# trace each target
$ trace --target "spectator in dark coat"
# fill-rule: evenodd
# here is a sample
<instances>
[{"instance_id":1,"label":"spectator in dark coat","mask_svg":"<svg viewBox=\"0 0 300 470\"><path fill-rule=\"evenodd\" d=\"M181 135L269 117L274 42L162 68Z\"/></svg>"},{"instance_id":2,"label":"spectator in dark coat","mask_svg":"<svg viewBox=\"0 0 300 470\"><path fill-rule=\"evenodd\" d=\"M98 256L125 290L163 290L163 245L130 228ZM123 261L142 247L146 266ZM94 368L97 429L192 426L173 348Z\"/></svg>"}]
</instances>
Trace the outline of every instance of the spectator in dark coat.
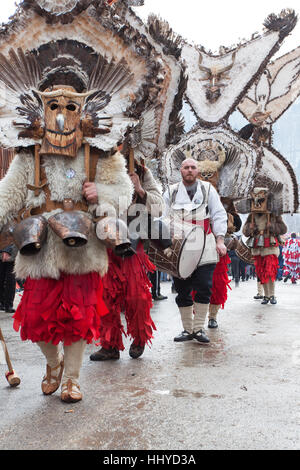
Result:
<instances>
[{"instance_id":1,"label":"spectator in dark coat","mask_svg":"<svg viewBox=\"0 0 300 470\"><path fill-rule=\"evenodd\" d=\"M14 300L16 287L16 280L14 272L14 263L17 252L17 248L13 245L9 245L0 251L0 310L3 310L8 313L14 313L15 311L13 307Z\"/></svg>"},{"instance_id":2,"label":"spectator in dark coat","mask_svg":"<svg viewBox=\"0 0 300 470\"><path fill-rule=\"evenodd\" d=\"M235 282L235 286L237 287L239 286L240 274L240 259L236 253L235 250L230 250L228 253L229 256L231 260L231 270L233 279Z\"/></svg>"}]
</instances>

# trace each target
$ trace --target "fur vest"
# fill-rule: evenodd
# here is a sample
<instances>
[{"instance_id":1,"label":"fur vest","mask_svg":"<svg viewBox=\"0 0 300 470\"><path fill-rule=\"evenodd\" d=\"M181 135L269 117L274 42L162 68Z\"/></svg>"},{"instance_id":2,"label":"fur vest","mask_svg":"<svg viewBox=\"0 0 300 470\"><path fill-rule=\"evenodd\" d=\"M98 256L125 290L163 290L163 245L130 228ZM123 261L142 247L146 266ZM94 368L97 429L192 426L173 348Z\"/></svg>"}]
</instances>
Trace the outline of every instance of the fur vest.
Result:
<instances>
[{"instance_id":1,"label":"fur vest","mask_svg":"<svg viewBox=\"0 0 300 470\"><path fill-rule=\"evenodd\" d=\"M47 278L59 279L61 271L68 274L85 274L89 272L98 272L103 276L108 268L108 259L105 245L96 237L95 230L91 233L87 244L82 247L71 248L65 245L49 226L48 230L47 241L39 253L33 256L23 256L19 253L14 267L18 278L30 277L34 279ZM4 224L16 217L21 208L40 207L45 201L45 194L42 190L37 198L32 190L27 189L27 184L34 185L34 157L32 153L24 151L16 155L5 177L0 183L0 231ZM99 205L103 207L102 212L108 207L113 207L118 217L120 197L122 200L122 210L127 209L131 203L133 191L133 186L127 172L124 159L119 152L110 157L99 158L96 171L95 183L97 188ZM76 158L53 156L43 156L42 162L48 182L52 200L61 202L67 198L71 198L74 202L83 201L82 188L85 179L84 156L83 148L81 148ZM90 218L98 206L89 204L88 213ZM62 209L42 214L47 219Z\"/></svg>"}]
</instances>

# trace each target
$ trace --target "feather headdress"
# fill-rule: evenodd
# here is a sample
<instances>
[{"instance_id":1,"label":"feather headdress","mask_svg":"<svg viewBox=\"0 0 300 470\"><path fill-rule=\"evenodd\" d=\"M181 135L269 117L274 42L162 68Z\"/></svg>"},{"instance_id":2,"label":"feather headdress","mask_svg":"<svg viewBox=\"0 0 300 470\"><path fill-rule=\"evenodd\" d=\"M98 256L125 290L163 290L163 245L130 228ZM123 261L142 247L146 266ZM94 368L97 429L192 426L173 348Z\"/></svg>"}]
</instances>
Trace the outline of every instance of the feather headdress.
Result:
<instances>
[{"instance_id":1,"label":"feather headdress","mask_svg":"<svg viewBox=\"0 0 300 470\"><path fill-rule=\"evenodd\" d=\"M214 55L205 51L203 47L185 44L182 50L182 57L187 65L188 80L186 98L202 126L210 127L218 125L227 118L245 95L248 89L257 77L261 75L270 59L278 50L284 37L296 26L297 18L293 10L284 10L277 16L271 14L265 22L266 31L261 35L230 49L222 48L220 55Z\"/></svg>"},{"instance_id":2,"label":"feather headdress","mask_svg":"<svg viewBox=\"0 0 300 470\"><path fill-rule=\"evenodd\" d=\"M186 134L176 146L170 146L163 155L162 160L162 172L165 176L166 184L172 184L181 180L180 167L183 160L190 157L198 161L200 166L204 161L207 169L210 164L213 171L219 170L219 178L218 191L220 196L232 199L239 199L247 196L251 187L251 182L254 180L255 172L259 162L259 156L255 147L240 139L239 136L229 129L222 127L217 127L212 130L208 129L198 128Z\"/></svg>"},{"instance_id":3,"label":"feather headdress","mask_svg":"<svg viewBox=\"0 0 300 470\"><path fill-rule=\"evenodd\" d=\"M8 25L4 25L0 39L0 89L2 101L0 109L0 144L4 147L25 147L40 143L42 134L44 113L41 93L51 90L52 86L63 85L72 86L84 99L82 110L82 119L85 123L84 128L84 135L86 142L104 151L108 151L122 140L128 129L137 123L143 112L155 102L162 89L165 75L164 64L159 58L159 52L155 50L146 37L140 34L134 13L127 18L122 18L124 29L120 30L112 19L118 9L124 8L124 3L115 2L113 8L105 1L93 2L85 0L65 0L61 2L49 2L45 0L23 1L16 14ZM54 18L62 18L69 14L69 20L59 24ZM163 78L160 84L156 78L160 73ZM127 9L132 2L127 1ZM134 35L136 40L130 41Z\"/></svg>"},{"instance_id":4,"label":"feather headdress","mask_svg":"<svg viewBox=\"0 0 300 470\"><path fill-rule=\"evenodd\" d=\"M267 113L266 124L274 124L279 118L298 97L300 93L300 46L269 64L260 78L256 81L238 107L239 111L250 121L254 113L258 111L262 113Z\"/></svg>"}]
</instances>

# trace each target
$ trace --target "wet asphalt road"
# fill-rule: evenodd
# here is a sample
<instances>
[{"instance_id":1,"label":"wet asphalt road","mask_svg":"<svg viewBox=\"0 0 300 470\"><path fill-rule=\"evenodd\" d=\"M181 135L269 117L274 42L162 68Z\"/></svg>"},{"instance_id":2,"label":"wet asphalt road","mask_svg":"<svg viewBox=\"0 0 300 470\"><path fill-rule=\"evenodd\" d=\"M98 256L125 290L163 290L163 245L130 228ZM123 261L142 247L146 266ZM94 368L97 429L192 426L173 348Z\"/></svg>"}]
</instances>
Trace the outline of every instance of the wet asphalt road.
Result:
<instances>
[{"instance_id":1,"label":"wet asphalt road","mask_svg":"<svg viewBox=\"0 0 300 470\"><path fill-rule=\"evenodd\" d=\"M37 346L29 342L22 343L12 328L11 314L0 312L0 325L5 336L13 364L22 381L20 386L14 389L9 387L4 376L6 367L0 354L0 450L61 450L72 449L101 450L142 450L249 449L300 449L300 405L300 283L296 285L277 283L278 304L274 306L261 304L252 299L256 292L256 281L250 280L231 290L225 309L219 316L219 329L207 330L211 340L210 346L201 346L197 342L175 343L172 338L182 330L170 283L162 283L162 290L169 298L155 303L152 313L157 329L151 350L146 348L143 356L135 361L128 356L129 341L119 361L97 363L89 361L89 354L95 350L93 344L87 347L80 380L84 400L72 405L61 402L59 391L48 397L42 395L40 385L45 368L44 360Z\"/></svg>"}]
</instances>

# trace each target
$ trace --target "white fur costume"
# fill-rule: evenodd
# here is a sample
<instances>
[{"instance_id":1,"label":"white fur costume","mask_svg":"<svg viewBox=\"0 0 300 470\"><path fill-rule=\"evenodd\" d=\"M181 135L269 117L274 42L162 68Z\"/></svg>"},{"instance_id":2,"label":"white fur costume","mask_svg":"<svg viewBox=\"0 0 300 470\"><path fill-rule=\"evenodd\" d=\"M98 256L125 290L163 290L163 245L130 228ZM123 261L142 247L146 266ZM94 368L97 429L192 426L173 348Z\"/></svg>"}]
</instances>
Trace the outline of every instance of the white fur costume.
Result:
<instances>
[{"instance_id":1,"label":"white fur costume","mask_svg":"<svg viewBox=\"0 0 300 470\"><path fill-rule=\"evenodd\" d=\"M33 256L23 256L18 254L16 261L16 273L19 278L31 277L37 279L44 277L58 279L61 272L72 274L84 274L92 271L99 272L102 277L106 273L108 266L108 260L105 246L96 236L95 232L91 233L88 243L84 247L73 248L67 247L57 235L49 227L47 241L39 253ZM34 156L26 152L22 152L15 157L6 176L0 183L0 229L8 221L17 215L18 211L25 206L37 207L44 203L45 195L42 190L38 197L34 197L34 192L27 189L26 184L34 184ZM82 187L85 177L83 152L82 148L76 158L49 156L45 156L43 160L52 200L62 201L66 198L71 198L75 202L83 200ZM109 205L114 207L118 215L119 207L119 197L127 208L131 202L133 189L131 181L126 171L124 158L119 152L110 157L104 157L98 161L95 182L97 186L99 205L105 207ZM67 178L66 173L71 167L76 173L74 178ZM47 219L52 215L63 210L59 209L42 215ZM92 218L92 212L96 209L95 205L89 205L89 211Z\"/></svg>"}]
</instances>

